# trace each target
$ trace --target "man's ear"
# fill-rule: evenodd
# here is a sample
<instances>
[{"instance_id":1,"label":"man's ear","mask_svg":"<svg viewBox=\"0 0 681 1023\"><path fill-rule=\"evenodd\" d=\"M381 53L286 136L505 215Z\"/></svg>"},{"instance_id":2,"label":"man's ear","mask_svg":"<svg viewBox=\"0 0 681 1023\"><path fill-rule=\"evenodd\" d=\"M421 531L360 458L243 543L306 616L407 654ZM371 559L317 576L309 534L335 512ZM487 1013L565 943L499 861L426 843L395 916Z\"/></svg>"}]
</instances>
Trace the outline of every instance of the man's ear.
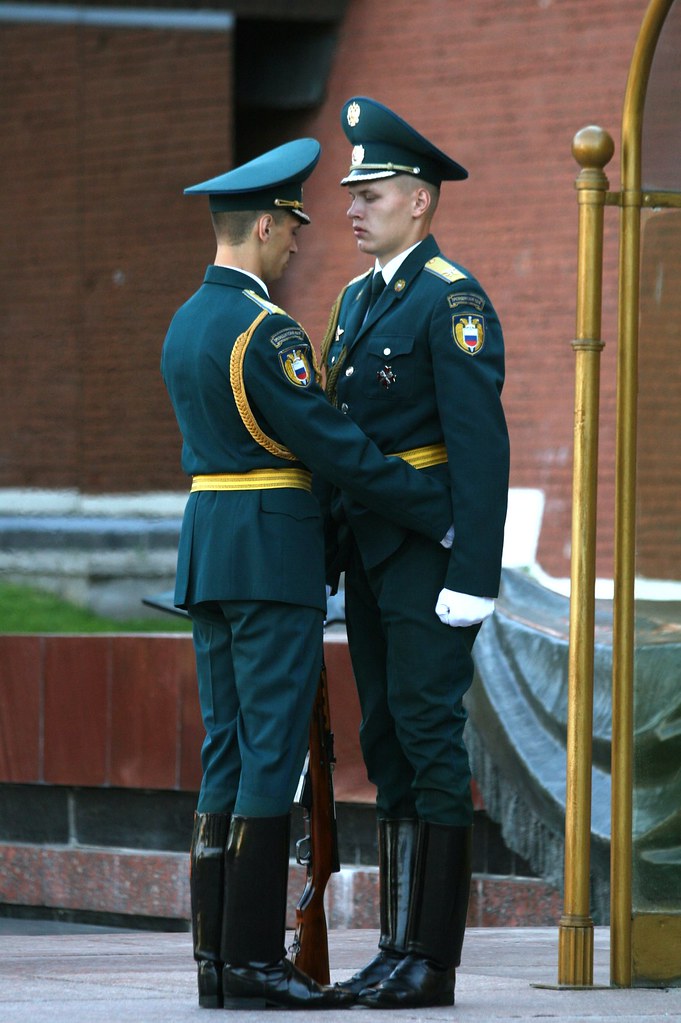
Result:
<instances>
[{"instance_id":1,"label":"man's ear","mask_svg":"<svg viewBox=\"0 0 681 1023\"><path fill-rule=\"evenodd\" d=\"M273 222L273 216L269 213L265 213L257 219L256 225L257 235L260 241L265 242L268 240Z\"/></svg>"},{"instance_id":2,"label":"man's ear","mask_svg":"<svg viewBox=\"0 0 681 1023\"><path fill-rule=\"evenodd\" d=\"M429 191L423 187L418 187L413 194L412 206L414 218L418 218L424 215L430 208L432 199Z\"/></svg>"}]
</instances>

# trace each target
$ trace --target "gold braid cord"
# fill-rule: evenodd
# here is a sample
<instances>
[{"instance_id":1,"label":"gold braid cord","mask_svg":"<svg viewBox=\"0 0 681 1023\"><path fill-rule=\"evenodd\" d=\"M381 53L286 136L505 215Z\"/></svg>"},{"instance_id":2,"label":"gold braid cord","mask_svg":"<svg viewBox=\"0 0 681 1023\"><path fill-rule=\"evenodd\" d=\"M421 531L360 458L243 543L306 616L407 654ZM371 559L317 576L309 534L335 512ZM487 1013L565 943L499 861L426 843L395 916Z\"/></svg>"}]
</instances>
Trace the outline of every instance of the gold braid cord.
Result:
<instances>
[{"instance_id":1,"label":"gold braid cord","mask_svg":"<svg viewBox=\"0 0 681 1023\"><path fill-rule=\"evenodd\" d=\"M333 367L329 368L327 362L329 351L335 337L339 319L342 300L350 284L355 282L351 282L343 288L332 307L328 324L321 346L321 362L325 370L326 378L325 389L329 400L333 405L337 405L336 392L336 385L340 370L346 358L347 350L343 347Z\"/></svg>"},{"instance_id":2,"label":"gold braid cord","mask_svg":"<svg viewBox=\"0 0 681 1023\"><path fill-rule=\"evenodd\" d=\"M322 374L314 347L311 343L310 345L310 349L313 369L315 377L315 381L318 386L322 386Z\"/></svg>"},{"instance_id":3,"label":"gold braid cord","mask_svg":"<svg viewBox=\"0 0 681 1023\"><path fill-rule=\"evenodd\" d=\"M230 358L230 380L237 409L245 427L251 436L258 444L277 457L291 461L298 461L297 457L288 449L265 434L258 425L247 399L243 377L243 367L246 350L255 331L265 317L269 314L268 310L263 310L256 318L247 330L238 336L234 345Z\"/></svg>"}]
</instances>

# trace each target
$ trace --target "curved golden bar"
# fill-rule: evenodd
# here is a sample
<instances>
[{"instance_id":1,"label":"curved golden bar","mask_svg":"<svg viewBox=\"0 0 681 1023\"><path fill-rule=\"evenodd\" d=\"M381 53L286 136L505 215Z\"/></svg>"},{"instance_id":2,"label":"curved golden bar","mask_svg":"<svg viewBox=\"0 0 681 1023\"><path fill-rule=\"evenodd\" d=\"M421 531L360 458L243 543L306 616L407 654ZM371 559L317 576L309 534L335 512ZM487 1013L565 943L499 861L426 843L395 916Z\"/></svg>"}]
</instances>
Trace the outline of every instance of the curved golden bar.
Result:
<instances>
[{"instance_id":1,"label":"curved golden bar","mask_svg":"<svg viewBox=\"0 0 681 1023\"><path fill-rule=\"evenodd\" d=\"M643 114L646 92L657 41L674 0L651 0L645 14L630 66L622 116L620 261L619 272L619 338L617 368L617 416L615 490L615 549L613 627L611 862L611 982L621 986L630 986L632 981L632 785L633 739L634 619L637 396L641 185L641 147Z\"/></svg>"},{"instance_id":2,"label":"curved golden bar","mask_svg":"<svg viewBox=\"0 0 681 1023\"><path fill-rule=\"evenodd\" d=\"M613 139L599 127L589 126L574 136L573 155L582 168L576 180L579 208L578 268L576 336L573 346L576 356L574 418L570 632L568 659L568 692L564 910L559 924L559 958L558 981L561 985L588 986L593 984L593 929L589 900L594 647L596 514L600 369L600 355L604 345L600 338L602 297L603 213L609 183L603 169L615 153Z\"/></svg>"}]
</instances>

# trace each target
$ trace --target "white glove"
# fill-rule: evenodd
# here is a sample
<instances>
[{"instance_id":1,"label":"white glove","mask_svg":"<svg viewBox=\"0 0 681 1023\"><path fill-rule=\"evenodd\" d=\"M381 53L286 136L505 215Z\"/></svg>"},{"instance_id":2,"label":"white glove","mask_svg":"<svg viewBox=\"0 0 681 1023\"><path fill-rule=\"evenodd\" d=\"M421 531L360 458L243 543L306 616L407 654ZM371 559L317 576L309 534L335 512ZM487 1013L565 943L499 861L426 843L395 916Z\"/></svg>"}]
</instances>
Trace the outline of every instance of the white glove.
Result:
<instances>
[{"instance_id":1,"label":"white glove","mask_svg":"<svg viewBox=\"0 0 681 1023\"><path fill-rule=\"evenodd\" d=\"M439 542L443 547L447 549L451 549L453 543L455 532L454 525L451 525L443 539Z\"/></svg>"},{"instance_id":2,"label":"white glove","mask_svg":"<svg viewBox=\"0 0 681 1023\"><path fill-rule=\"evenodd\" d=\"M466 594L443 588L440 593L434 611L444 624L455 627L464 627L484 621L488 617L493 613L495 605L494 599Z\"/></svg>"}]
</instances>

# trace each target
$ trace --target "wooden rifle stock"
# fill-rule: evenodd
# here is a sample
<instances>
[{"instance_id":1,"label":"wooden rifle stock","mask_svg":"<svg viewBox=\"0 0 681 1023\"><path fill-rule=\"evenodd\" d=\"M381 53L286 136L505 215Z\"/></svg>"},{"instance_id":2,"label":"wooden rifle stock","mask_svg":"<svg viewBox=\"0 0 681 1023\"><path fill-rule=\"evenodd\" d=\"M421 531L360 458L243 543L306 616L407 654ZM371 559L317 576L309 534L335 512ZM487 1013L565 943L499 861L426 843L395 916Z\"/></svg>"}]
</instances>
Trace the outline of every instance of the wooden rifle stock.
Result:
<instances>
[{"instance_id":1,"label":"wooden rifle stock","mask_svg":"<svg viewBox=\"0 0 681 1023\"><path fill-rule=\"evenodd\" d=\"M335 762L330 718L326 669L322 664L319 684L313 708L310 726L309 751L302 787L302 796L297 799L306 808L307 835L297 843L298 862L307 867L306 884L296 908L296 931L290 951L291 960L304 972L321 984L328 984L330 980L327 927L324 905L324 893L331 874L340 870L333 784L333 769Z\"/></svg>"}]
</instances>

